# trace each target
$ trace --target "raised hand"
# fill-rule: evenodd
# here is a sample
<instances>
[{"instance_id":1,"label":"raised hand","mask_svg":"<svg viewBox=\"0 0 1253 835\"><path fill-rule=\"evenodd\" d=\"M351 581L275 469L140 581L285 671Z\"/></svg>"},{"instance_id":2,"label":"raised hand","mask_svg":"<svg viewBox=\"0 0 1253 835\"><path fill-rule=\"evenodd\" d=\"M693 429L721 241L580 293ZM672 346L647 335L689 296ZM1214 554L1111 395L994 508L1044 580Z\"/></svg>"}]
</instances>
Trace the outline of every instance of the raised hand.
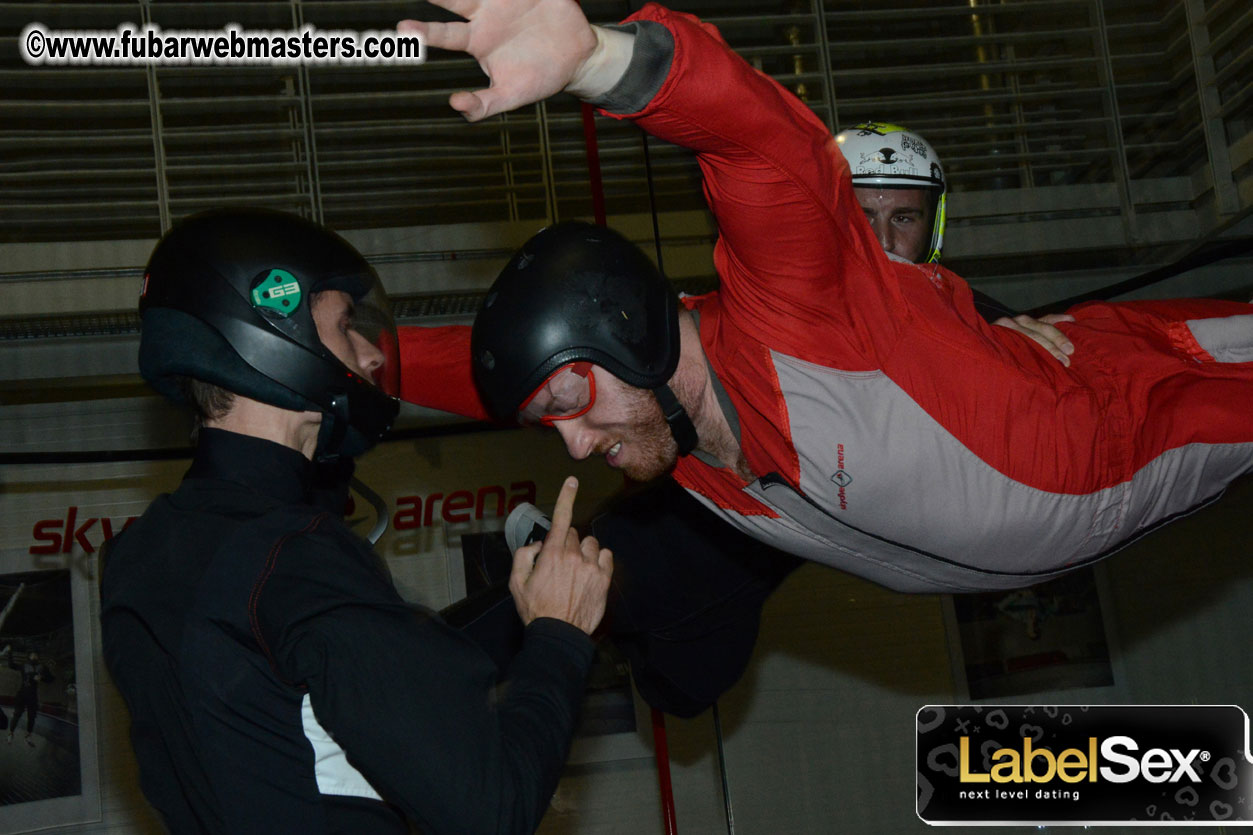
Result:
<instances>
[{"instance_id":1,"label":"raised hand","mask_svg":"<svg viewBox=\"0 0 1253 835\"><path fill-rule=\"evenodd\" d=\"M431 22L405 20L398 23L398 32L419 34L429 47L465 52L475 58L491 82L490 88L453 93L449 104L472 122L548 98L564 89L598 48L598 38L575 0L430 0L435 4L465 18L465 22Z\"/></svg>"},{"instance_id":2,"label":"raised hand","mask_svg":"<svg viewBox=\"0 0 1253 835\"><path fill-rule=\"evenodd\" d=\"M607 549L600 548L597 540L590 536L580 540L577 532L571 525L574 501L578 485L577 479L570 477L563 484L552 517L552 525L544 542L523 546L516 550L509 584L521 619L526 624L539 617L550 617L569 622L590 635L604 615L607 594L612 573L612 553Z\"/></svg>"}]
</instances>

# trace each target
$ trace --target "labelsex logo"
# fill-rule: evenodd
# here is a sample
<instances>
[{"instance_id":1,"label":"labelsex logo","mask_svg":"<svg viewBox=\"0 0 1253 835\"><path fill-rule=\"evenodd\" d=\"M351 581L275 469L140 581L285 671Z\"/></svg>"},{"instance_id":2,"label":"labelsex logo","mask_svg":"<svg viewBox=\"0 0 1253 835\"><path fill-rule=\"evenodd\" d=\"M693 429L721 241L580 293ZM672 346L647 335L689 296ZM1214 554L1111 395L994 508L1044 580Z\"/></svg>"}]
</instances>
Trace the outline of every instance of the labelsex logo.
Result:
<instances>
[{"instance_id":1,"label":"labelsex logo","mask_svg":"<svg viewBox=\"0 0 1253 835\"><path fill-rule=\"evenodd\" d=\"M1076 748L1068 748L1055 755L1045 748L1033 748L1031 738L1024 738L1021 753L1012 748L1002 748L992 753L990 759L996 763L988 773L972 772L969 760L969 737L960 737L960 780L964 783L1046 783L1056 778L1068 783L1097 782L1098 778L1120 784L1129 783L1141 777L1150 783L1178 782L1185 778L1194 783L1202 781L1192 764L1196 761L1207 762L1210 758L1209 752L1194 748L1185 753L1178 749L1150 748L1137 757L1130 754L1139 751L1139 745L1131 736L1110 736L1098 745L1097 737L1089 737L1086 752ZM1101 765L1102 760L1107 760L1114 765Z\"/></svg>"}]
</instances>

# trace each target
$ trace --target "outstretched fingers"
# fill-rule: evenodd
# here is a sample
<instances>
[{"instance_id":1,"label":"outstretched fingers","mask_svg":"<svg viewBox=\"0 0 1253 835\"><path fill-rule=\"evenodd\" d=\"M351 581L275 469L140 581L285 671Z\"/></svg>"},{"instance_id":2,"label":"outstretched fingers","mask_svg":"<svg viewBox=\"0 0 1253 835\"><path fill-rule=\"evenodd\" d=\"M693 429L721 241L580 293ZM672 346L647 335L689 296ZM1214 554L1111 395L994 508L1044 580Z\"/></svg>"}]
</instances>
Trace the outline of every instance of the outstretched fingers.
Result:
<instances>
[{"instance_id":1,"label":"outstretched fingers","mask_svg":"<svg viewBox=\"0 0 1253 835\"><path fill-rule=\"evenodd\" d=\"M468 18L478 11L481 4L481 0L427 0L430 4L444 9L460 16Z\"/></svg>"},{"instance_id":2,"label":"outstretched fingers","mask_svg":"<svg viewBox=\"0 0 1253 835\"><path fill-rule=\"evenodd\" d=\"M466 51L469 47L471 32L469 24L462 22L440 22L406 19L397 23L397 31L402 34L414 34L419 36L427 48L433 47L453 51Z\"/></svg>"},{"instance_id":3,"label":"outstretched fingers","mask_svg":"<svg viewBox=\"0 0 1253 835\"><path fill-rule=\"evenodd\" d=\"M566 0L439 0L438 5L467 18L463 21L437 22L406 20L397 25L400 31L419 34L426 46L465 53L476 60L491 82L483 89L454 93L449 104L472 122L548 98L566 87L597 51L598 36L577 4Z\"/></svg>"}]
</instances>

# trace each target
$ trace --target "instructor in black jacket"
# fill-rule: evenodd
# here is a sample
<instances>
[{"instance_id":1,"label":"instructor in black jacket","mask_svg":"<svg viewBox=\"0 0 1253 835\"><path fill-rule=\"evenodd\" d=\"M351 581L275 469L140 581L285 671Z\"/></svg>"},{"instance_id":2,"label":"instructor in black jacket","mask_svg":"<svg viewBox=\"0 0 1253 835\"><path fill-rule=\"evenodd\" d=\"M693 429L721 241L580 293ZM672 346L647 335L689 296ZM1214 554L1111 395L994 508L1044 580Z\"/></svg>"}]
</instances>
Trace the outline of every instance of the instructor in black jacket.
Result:
<instances>
[{"instance_id":1,"label":"instructor in black jacket","mask_svg":"<svg viewBox=\"0 0 1253 835\"><path fill-rule=\"evenodd\" d=\"M412 823L425 833L532 832L547 808L567 754L593 650L589 635L601 618L613 562L610 553L568 527L577 484L570 478L562 488L548 539L516 551L510 585L527 634L498 691L496 665L466 636L401 601L371 547L311 501L314 463L363 453L387 430L396 413L394 332L377 279L364 259L341 238L295 216L259 211L224 211L195 216L173 229L158 245L148 265L141 305L140 372L157 390L195 410L199 426L195 458L182 483L111 543L103 566L101 615L106 663L128 706L144 792L174 833L406 833Z\"/></svg>"}]
</instances>

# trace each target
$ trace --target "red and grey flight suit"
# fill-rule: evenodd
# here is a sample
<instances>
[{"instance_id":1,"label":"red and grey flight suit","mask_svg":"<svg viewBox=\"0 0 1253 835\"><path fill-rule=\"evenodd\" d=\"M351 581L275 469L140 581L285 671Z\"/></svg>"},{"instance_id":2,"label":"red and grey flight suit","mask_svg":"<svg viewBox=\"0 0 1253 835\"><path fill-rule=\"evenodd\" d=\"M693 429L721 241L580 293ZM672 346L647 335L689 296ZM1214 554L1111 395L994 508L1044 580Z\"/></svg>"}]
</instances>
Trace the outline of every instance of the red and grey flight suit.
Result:
<instances>
[{"instance_id":1,"label":"red and grey flight suit","mask_svg":"<svg viewBox=\"0 0 1253 835\"><path fill-rule=\"evenodd\" d=\"M1195 300L1084 305L1070 311L1078 321L1061 326L1077 348L1068 368L1018 333L986 324L976 313L967 282L942 267L894 262L879 247L854 198L847 165L826 128L799 99L731 53L714 28L651 4L628 20L636 36L635 55L621 83L598 103L611 116L630 119L651 134L696 151L720 234L714 254L720 290L687 302L699 314L701 343L722 391L721 402L756 479L746 484L731 470L692 455L679 461L673 477L708 510L742 533L789 554L835 566L897 590L919 592L997 589L1025 586L1111 552L1151 529L1219 496L1229 482L1253 469L1253 309L1242 303ZM468 330L410 328L402 333L405 399L465 414L482 415L470 381Z\"/></svg>"}]
</instances>

